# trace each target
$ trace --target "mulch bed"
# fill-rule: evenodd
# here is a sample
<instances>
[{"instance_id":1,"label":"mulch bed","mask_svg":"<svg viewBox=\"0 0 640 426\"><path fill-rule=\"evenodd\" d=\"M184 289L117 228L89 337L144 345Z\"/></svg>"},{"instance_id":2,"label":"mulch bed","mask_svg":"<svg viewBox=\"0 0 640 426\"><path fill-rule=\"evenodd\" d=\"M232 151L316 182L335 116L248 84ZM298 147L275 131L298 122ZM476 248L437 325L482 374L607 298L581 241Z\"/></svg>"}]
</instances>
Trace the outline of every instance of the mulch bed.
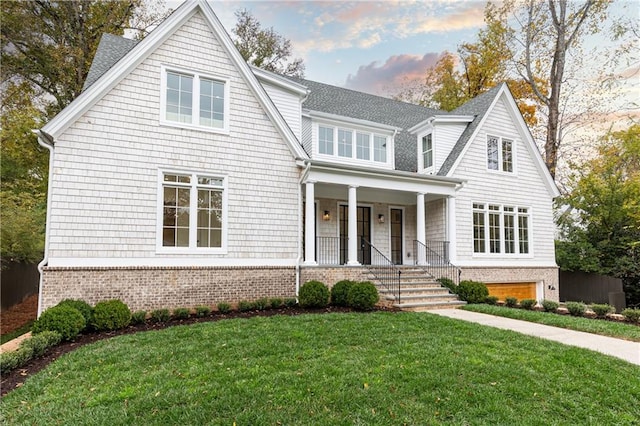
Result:
<instances>
[{"instance_id":1,"label":"mulch bed","mask_svg":"<svg viewBox=\"0 0 640 426\"><path fill-rule=\"evenodd\" d=\"M10 307L9 309L2 310L0 317L1 333L4 335L18 329L29 322L35 320L37 316L38 296L37 293L30 296L20 303Z\"/></svg>"},{"instance_id":2,"label":"mulch bed","mask_svg":"<svg viewBox=\"0 0 640 426\"><path fill-rule=\"evenodd\" d=\"M351 308L330 307L323 309L305 309L297 307L244 312L235 311L225 314L214 312L209 316L200 318L193 316L187 319L173 320L163 323L154 323L148 320L143 324L127 326L127 328L111 332L89 333L78 336L74 341L64 342L57 346L49 349L46 354L41 357L33 359L23 366L1 376L0 383L1 397L5 395L14 389L21 386L27 378L43 369L61 356L82 346L106 339L121 335L131 334L140 332L164 329L168 327L180 325L187 325L205 322L213 322L226 319L237 318L246 318L258 316L267 317L277 315L285 315L292 316L309 313L353 312ZM383 307L376 307L375 311L386 311L397 312L400 310Z\"/></svg>"}]
</instances>

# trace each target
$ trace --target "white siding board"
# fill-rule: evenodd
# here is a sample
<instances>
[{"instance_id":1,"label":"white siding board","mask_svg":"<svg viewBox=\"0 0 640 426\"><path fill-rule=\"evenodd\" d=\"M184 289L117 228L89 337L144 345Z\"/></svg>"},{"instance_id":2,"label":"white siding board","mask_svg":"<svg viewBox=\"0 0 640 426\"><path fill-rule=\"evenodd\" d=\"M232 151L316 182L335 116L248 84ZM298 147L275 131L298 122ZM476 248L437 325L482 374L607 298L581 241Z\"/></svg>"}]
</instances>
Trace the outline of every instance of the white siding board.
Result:
<instances>
[{"instance_id":1,"label":"white siding board","mask_svg":"<svg viewBox=\"0 0 640 426\"><path fill-rule=\"evenodd\" d=\"M467 123L462 124L458 123L436 123L434 127L434 142L435 150L434 163L436 171L440 169L462 133L465 130Z\"/></svg>"},{"instance_id":2,"label":"white siding board","mask_svg":"<svg viewBox=\"0 0 640 426\"><path fill-rule=\"evenodd\" d=\"M301 125L302 103L298 95L286 91L278 87L268 84L263 83L263 87L275 105L278 109L289 126L300 142L301 138Z\"/></svg>"}]
</instances>

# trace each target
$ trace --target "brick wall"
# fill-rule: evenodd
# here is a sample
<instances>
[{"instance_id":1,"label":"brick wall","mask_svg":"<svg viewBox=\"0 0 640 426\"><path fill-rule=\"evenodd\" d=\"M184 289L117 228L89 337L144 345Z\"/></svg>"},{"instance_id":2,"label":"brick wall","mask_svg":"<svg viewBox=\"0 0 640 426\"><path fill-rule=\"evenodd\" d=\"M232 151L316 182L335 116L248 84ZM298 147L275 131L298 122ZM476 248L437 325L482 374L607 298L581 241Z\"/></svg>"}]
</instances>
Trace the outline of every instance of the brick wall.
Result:
<instances>
[{"instance_id":1,"label":"brick wall","mask_svg":"<svg viewBox=\"0 0 640 426\"><path fill-rule=\"evenodd\" d=\"M192 308L201 305L214 307L220 302L235 303L242 300L253 300L264 297L295 297L295 267L178 267L174 268L152 267L110 268L73 268L45 267L42 297L42 309L49 307L66 298L81 299L92 305L99 301L111 299L119 299L126 303L132 311L182 307Z\"/></svg>"},{"instance_id":2,"label":"brick wall","mask_svg":"<svg viewBox=\"0 0 640 426\"><path fill-rule=\"evenodd\" d=\"M462 268L461 280L470 280L479 281L487 283L505 283L528 282L534 282L541 286L542 290L542 295L538 294L538 298L559 302L559 291L558 268L537 268L533 267L511 268L506 267L502 268L492 268L474 267L472 268Z\"/></svg>"},{"instance_id":3,"label":"brick wall","mask_svg":"<svg viewBox=\"0 0 640 426\"><path fill-rule=\"evenodd\" d=\"M369 280L368 274L365 268L357 266L336 266L332 267L316 266L311 266L309 267L302 267L300 273L300 279L301 285L308 281L313 280L321 281L330 288L337 282L342 280L363 281Z\"/></svg>"}]
</instances>

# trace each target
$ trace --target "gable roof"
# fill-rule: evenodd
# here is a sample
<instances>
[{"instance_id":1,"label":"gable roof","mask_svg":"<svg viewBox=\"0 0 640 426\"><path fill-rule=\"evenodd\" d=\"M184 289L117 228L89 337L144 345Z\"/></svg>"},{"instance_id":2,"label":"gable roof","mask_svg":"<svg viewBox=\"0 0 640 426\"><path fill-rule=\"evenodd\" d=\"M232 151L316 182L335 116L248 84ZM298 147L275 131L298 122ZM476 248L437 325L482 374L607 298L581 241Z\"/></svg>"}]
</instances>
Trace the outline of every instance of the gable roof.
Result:
<instances>
[{"instance_id":1,"label":"gable roof","mask_svg":"<svg viewBox=\"0 0 640 426\"><path fill-rule=\"evenodd\" d=\"M93 84L131 50L139 43L139 40L133 40L103 32L98 46L86 79L83 86L83 91Z\"/></svg>"},{"instance_id":2,"label":"gable roof","mask_svg":"<svg viewBox=\"0 0 640 426\"><path fill-rule=\"evenodd\" d=\"M170 37L173 33L198 12L202 14L212 31L220 41L223 49L257 99L296 159L307 159L308 155L304 151L297 139L265 90L238 51L224 28L211 8L205 0L188 0L179 7L143 40L133 46L126 46L122 42L120 48L115 48L100 58L100 63L95 69L97 78L70 104L44 126L41 131L55 139L74 122L120 82L125 76L129 74L158 47ZM97 75L110 62L115 61L112 66L101 75ZM125 52L124 56L117 60L117 54ZM108 44L112 37L107 37L104 42Z\"/></svg>"}]
</instances>

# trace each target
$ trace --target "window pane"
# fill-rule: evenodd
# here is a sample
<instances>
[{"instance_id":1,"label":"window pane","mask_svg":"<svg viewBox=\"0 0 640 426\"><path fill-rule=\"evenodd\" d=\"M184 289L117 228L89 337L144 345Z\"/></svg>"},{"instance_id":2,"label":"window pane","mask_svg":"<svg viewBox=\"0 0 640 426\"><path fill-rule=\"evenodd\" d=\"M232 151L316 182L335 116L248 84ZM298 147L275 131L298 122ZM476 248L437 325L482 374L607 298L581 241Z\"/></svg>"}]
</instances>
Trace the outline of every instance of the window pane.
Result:
<instances>
[{"instance_id":1,"label":"window pane","mask_svg":"<svg viewBox=\"0 0 640 426\"><path fill-rule=\"evenodd\" d=\"M163 246L166 247L174 247L176 246L175 241L175 228L163 228Z\"/></svg>"},{"instance_id":2,"label":"window pane","mask_svg":"<svg viewBox=\"0 0 640 426\"><path fill-rule=\"evenodd\" d=\"M222 234L221 230L211 230L210 233L210 239L209 246L212 247L221 247L222 245Z\"/></svg>"},{"instance_id":3,"label":"window pane","mask_svg":"<svg viewBox=\"0 0 640 426\"><path fill-rule=\"evenodd\" d=\"M374 136L374 161L381 162L387 162L386 157L387 159L386 152L387 154L386 147L386 137Z\"/></svg>"},{"instance_id":4,"label":"window pane","mask_svg":"<svg viewBox=\"0 0 640 426\"><path fill-rule=\"evenodd\" d=\"M500 253L500 213L489 213L489 245L490 253Z\"/></svg>"},{"instance_id":5,"label":"window pane","mask_svg":"<svg viewBox=\"0 0 640 426\"><path fill-rule=\"evenodd\" d=\"M473 212L473 221L474 243L474 253L485 253L485 233L484 212Z\"/></svg>"},{"instance_id":6,"label":"window pane","mask_svg":"<svg viewBox=\"0 0 640 426\"><path fill-rule=\"evenodd\" d=\"M508 172L513 172L512 144L512 141L508 140L503 140L502 147L502 170Z\"/></svg>"},{"instance_id":7,"label":"window pane","mask_svg":"<svg viewBox=\"0 0 640 426\"><path fill-rule=\"evenodd\" d=\"M333 128L319 126L319 153L329 155L333 155L334 151L333 146L334 146L333 135Z\"/></svg>"},{"instance_id":8,"label":"window pane","mask_svg":"<svg viewBox=\"0 0 640 426\"><path fill-rule=\"evenodd\" d=\"M346 157L351 158L353 153L352 150L352 133L351 131L339 129L338 132L338 155L342 157Z\"/></svg>"},{"instance_id":9,"label":"window pane","mask_svg":"<svg viewBox=\"0 0 640 426\"><path fill-rule=\"evenodd\" d=\"M433 154L432 135L428 134L422 138L422 143L423 165L424 168L429 168L433 166Z\"/></svg>"},{"instance_id":10,"label":"window pane","mask_svg":"<svg viewBox=\"0 0 640 426\"><path fill-rule=\"evenodd\" d=\"M358 159L370 160L370 135L366 134L357 133L357 144L356 146L357 150L356 155Z\"/></svg>"},{"instance_id":11,"label":"window pane","mask_svg":"<svg viewBox=\"0 0 640 426\"><path fill-rule=\"evenodd\" d=\"M189 245L189 229L188 227L186 228L178 228L177 231L177 237L176 246L179 247L188 247Z\"/></svg>"},{"instance_id":12,"label":"window pane","mask_svg":"<svg viewBox=\"0 0 640 426\"><path fill-rule=\"evenodd\" d=\"M498 139L494 137L489 137L487 143L487 161L488 161L487 165L488 169L493 170L499 170L498 153Z\"/></svg>"},{"instance_id":13,"label":"window pane","mask_svg":"<svg viewBox=\"0 0 640 426\"><path fill-rule=\"evenodd\" d=\"M208 228L198 228L197 235L197 246L200 247L210 247L209 244L209 232Z\"/></svg>"},{"instance_id":14,"label":"window pane","mask_svg":"<svg viewBox=\"0 0 640 426\"><path fill-rule=\"evenodd\" d=\"M511 254L515 252L515 227L514 216L511 214L504 214L504 231L505 249L505 253ZM505 212L507 209L505 206Z\"/></svg>"},{"instance_id":15,"label":"window pane","mask_svg":"<svg viewBox=\"0 0 640 426\"><path fill-rule=\"evenodd\" d=\"M166 119L172 121L191 123L192 119L192 93L193 77L191 76L168 72L167 77L166 102Z\"/></svg>"},{"instance_id":16,"label":"window pane","mask_svg":"<svg viewBox=\"0 0 640 426\"><path fill-rule=\"evenodd\" d=\"M519 248L520 254L525 254L529 253L529 249L528 226L528 216L519 216L518 219Z\"/></svg>"},{"instance_id":17,"label":"window pane","mask_svg":"<svg viewBox=\"0 0 640 426\"><path fill-rule=\"evenodd\" d=\"M200 81L200 111L199 116L201 125L211 127L224 127L224 83L202 78Z\"/></svg>"}]
</instances>

